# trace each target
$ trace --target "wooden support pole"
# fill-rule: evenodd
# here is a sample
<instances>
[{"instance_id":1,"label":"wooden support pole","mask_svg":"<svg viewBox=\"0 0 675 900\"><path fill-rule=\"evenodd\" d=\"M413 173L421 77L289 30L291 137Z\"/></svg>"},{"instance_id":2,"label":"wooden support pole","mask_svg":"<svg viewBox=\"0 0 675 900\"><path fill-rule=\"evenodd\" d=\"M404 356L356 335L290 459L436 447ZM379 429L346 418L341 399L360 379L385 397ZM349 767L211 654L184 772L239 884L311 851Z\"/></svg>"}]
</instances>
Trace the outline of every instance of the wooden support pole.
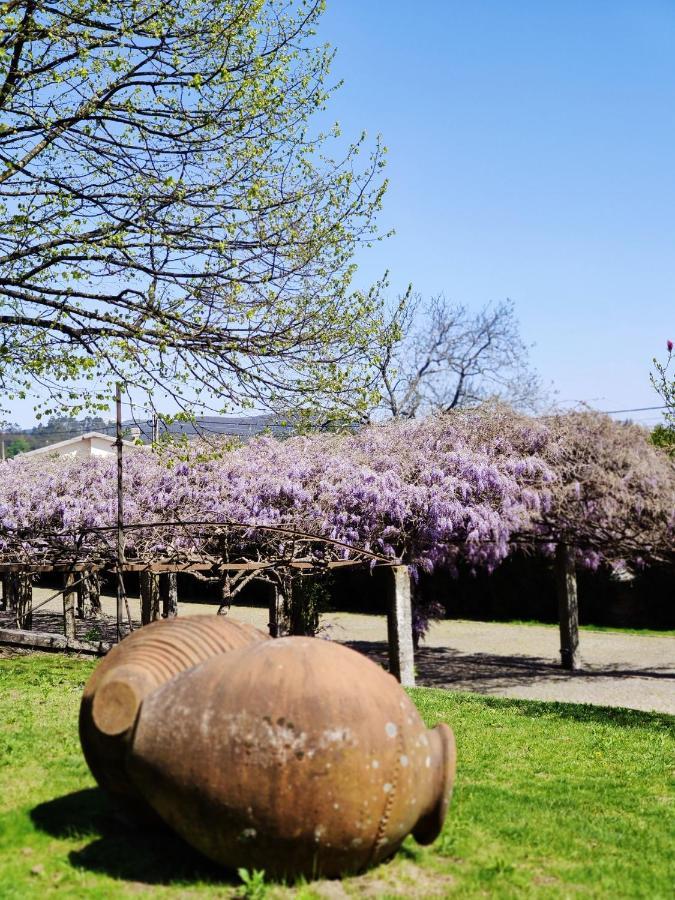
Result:
<instances>
[{"instance_id":1,"label":"wooden support pole","mask_svg":"<svg viewBox=\"0 0 675 900\"><path fill-rule=\"evenodd\" d=\"M412 598L410 574L407 566L392 566L389 575L388 633L390 672L406 687L415 685L413 638L412 636Z\"/></svg>"},{"instance_id":2,"label":"wooden support pole","mask_svg":"<svg viewBox=\"0 0 675 900\"><path fill-rule=\"evenodd\" d=\"M71 571L65 574L63 599L64 609L64 634L67 640L75 640L75 612L76 590L73 586L76 579L75 573Z\"/></svg>"},{"instance_id":3,"label":"wooden support pole","mask_svg":"<svg viewBox=\"0 0 675 900\"><path fill-rule=\"evenodd\" d=\"M0 611L8 611L8 595L9 591L7 582L11 576L4 574L0 578L0 587L1 591L0 602Z\"/></svg>"},{"instance_id":4,"label":"wooden support pole","mask_svg":"<svg viewBox=\"0 0 675 900\"><path fill-rule=\"evenodd\" d=\"M141 610L141 624L145 625L160 618L160 606L159 575L148 571L143 571L140 576Z\"/></svg>"},{"instance_id":5,"label":"wooden support pole","mask_svg":"<svg viewBox=\"0 0 675 900\"><path fill-rule=\"evenodd\" d=\"M555 559L555 571L561 646L561 666L566 669L573 670L578 667L579 622L578 611L577 589L574 548L562 541L557 544Z\"/></svg>"},{"instance_id":6,"label":"wooden support pole","mask_svg":"<svg viewBox=\"0 0 675 900\"><path fill-rule=\"evenodd\" d=\"M168 572L159 576L160 580L160 591L162 602L162 615L165 619L177 616L178 612L178 596L177 573L173 572Z\"/></svg>"}]
</instances>

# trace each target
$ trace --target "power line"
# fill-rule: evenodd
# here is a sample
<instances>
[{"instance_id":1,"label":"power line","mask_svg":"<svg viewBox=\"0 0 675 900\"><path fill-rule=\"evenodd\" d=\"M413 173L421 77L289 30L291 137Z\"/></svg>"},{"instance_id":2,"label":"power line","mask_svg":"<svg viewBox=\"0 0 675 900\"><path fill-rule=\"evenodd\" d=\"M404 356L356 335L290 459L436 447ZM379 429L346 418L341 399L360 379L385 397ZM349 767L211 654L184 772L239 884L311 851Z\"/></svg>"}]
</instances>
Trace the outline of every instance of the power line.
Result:
<instances>
[{"instance_id":1,"label":"power line","mask_svg":"<svg viewBox=\"0 0 675 900\"><path fill-rule=\"evenodd\" d=\"M667 405L662 405L660 406L656 406L636 408L627 409L611 410L599 410L606 414L614 414L634 412L653 411L667 409Z\"/></svg>"}]
</instances>

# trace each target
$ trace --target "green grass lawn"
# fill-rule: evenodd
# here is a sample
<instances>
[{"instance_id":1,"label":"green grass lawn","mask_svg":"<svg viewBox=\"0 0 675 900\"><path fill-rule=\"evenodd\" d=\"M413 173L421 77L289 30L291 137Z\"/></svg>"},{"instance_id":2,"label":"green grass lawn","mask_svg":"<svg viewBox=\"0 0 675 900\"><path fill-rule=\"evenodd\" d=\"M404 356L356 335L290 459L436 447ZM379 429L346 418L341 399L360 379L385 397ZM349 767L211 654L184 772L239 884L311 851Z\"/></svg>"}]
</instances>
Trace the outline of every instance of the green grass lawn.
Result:
<instances>
[{"instance_id":1,"label":"green grass lawn","mask_svg":"<svg viewBox=\"0 0 675 900\"><path fill-rule=\"evenodd\" d=\"M672 778L675 761L675 717L568 704L505 700L419 688L411 694L429 725L445 720L455 729L459 752L457 789L443 835L431 848L420 848L410 838L394 860L362 876L339 883L325 881L288 888L275 885L249 888L210 865L170 834L134 830L119 824L92 780L80 752L76 724L81 687L95 663L56 655L36 655L0 659L0 897L119 897L150 893L159 897L411 897L571 897L575 896L669 898L675 896L675 851Z\"/></svg>"}]
</instances>

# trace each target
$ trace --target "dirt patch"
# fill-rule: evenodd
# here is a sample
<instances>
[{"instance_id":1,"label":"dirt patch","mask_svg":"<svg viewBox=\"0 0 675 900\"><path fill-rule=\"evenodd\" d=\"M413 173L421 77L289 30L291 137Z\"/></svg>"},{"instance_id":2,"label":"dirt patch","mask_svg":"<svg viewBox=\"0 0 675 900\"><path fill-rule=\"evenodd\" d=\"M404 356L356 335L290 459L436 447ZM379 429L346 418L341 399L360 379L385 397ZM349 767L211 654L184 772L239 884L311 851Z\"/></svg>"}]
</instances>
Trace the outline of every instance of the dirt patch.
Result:
<instances>
[{"instance_id":1,"label":"dirt patch","mask_svg":"<svg viewBox=\"0 0 675 900\"><path fill-rule=\"evenodd\" d=\"M379 868L355 879L350 879L346 884L351 895L377 900L383 896L391 897L428 899L446 897L455 880L451 875L435 873L409 862L401 862Z\"/></svg>"}]
</instances>

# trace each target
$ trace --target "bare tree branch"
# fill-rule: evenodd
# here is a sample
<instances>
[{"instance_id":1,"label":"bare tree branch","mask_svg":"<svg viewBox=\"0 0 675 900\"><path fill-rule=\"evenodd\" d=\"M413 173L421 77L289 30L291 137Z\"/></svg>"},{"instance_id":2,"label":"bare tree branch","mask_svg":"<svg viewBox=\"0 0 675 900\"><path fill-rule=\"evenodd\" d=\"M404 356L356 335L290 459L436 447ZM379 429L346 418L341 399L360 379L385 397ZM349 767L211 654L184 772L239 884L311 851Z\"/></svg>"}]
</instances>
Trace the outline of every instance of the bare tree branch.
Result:
<instances>
[{"instance_id":1,"label":"bare tree branch","mask_svg":"<svg viewBox=\"0 0 675 900\"><path fill-rule=\"evenodd\" d=\"M432 412L446 412L455 408L474 405L488 398L503 400L518 408L530 410L540 408L546 396L538 375L530 368L527 348L521 337L513 303L509 300L486 306L475 313L463 305L450 303L440 294L427 301L416 295L394 313L398 328L392 330L377 364L379 389L381 397L380 410L393 417L412 418Z\"/></svg>"}]
</instances>

